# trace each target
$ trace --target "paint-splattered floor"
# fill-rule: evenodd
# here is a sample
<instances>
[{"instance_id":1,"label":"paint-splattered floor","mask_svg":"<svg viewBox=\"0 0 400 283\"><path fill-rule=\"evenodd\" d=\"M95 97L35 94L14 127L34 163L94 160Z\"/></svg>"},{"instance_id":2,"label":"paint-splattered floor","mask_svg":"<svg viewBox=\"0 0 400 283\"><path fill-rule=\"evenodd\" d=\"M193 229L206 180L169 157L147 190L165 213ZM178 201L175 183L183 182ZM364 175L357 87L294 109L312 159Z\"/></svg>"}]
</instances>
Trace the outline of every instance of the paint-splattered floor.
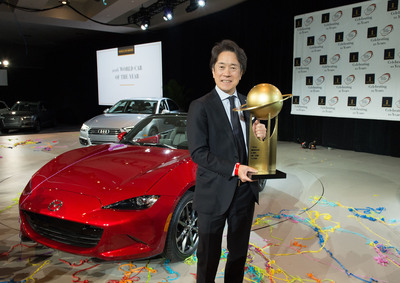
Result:
<instances>
[{"instance_id":1,"label":"paint-splattered floor","mask_svg":"<svg viewBox=\"0 0 400 283\"><path fill-rule=\"evenodd\" d=\"M304 149L297 143L278 142L278 169L287 173L287 179L270 180L261 194L260 204L256 208L248 262L246 266L246 282L400 282L400 158L318 147L314 150ZM48 133L13 133L0 136L0 282L144 282L195 282L196 266L194 257L180 263L168 263L162 258L138 261L105 262L53 250L31 242L20 242L17 204L19 195L35 171L52 158L65 151L80 147L78 140L79 131ZM217 282L222 282L225 252L222 256ZM132 281L122 281L128 278Z\"/></svg>"}]
</instances>

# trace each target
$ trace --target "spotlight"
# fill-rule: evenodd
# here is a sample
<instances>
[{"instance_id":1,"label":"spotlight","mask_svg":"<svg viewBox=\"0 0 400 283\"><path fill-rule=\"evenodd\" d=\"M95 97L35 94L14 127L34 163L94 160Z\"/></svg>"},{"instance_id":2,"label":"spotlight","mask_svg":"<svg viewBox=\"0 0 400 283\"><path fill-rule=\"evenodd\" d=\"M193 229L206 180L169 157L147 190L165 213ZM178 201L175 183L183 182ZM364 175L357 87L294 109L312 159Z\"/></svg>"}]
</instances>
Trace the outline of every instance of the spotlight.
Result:
<instances>
[{"instance_id":1,"label":"spotlight","mask_svg":"<svg viewBox=\"0 0 400 283\"><path fill-rule=\"evenodd\" d=\"M141 25L141 29L143 30L147 30L150 24L150 22L149 18L144 18L142 21Z\"/></svg>"},{"instance_id":2,"label":"spotlight","mask_svg":"<svg viewBox=\"0 0 400 283\"><path fill-rule=\"evenodd\" d=\"M172 20L173 18L173 9L168 7L165 7L164 10L164 14L163 19L166 21Z\"/></svg>"},{"instance_id":3,"label":"spotlight","mask_svg":"<svg viewBox=\"0 0 400 283\"><path fill-rule=\"evenodd\" d=\"M190 0L189 6L186 8L186 12L191 12L195 10L199 7L203 7L205 6L205 2L207 1L203 0Z\"/></svg>"}]
</instances>

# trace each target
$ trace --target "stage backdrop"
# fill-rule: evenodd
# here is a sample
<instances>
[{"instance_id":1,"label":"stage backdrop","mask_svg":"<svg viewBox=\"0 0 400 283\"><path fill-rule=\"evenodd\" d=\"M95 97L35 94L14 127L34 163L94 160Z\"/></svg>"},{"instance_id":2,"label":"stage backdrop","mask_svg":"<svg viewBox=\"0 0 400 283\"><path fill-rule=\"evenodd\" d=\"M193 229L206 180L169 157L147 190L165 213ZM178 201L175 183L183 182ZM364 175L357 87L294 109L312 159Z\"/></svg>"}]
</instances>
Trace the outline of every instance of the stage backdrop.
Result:
<instances>
[{"instance_id":1,"label":"stage backdrop","mask_svg":"<svg viewBox=\"0 0 400 283\"><path fill-rule=\"evenodd\" d=\"M316 12L295 16L294 23L294 53L292 114L386 120L400 120L400 12L398 8L398 0L378 0L364 2Z\"/></svg>"},{"instance_id":2,"label":"stage backdrop","mask_svg":"<svg viewBox=\"0 0 400 283\"><path fill-rule=\"evenodd\" d=\"M151 98L163 96L162 73L162 61L161 42L150 43L128 46L97 51L98 95L99 105L112 105L122 99L141 97L147 97Z\"/></svg>"}]
</instances>

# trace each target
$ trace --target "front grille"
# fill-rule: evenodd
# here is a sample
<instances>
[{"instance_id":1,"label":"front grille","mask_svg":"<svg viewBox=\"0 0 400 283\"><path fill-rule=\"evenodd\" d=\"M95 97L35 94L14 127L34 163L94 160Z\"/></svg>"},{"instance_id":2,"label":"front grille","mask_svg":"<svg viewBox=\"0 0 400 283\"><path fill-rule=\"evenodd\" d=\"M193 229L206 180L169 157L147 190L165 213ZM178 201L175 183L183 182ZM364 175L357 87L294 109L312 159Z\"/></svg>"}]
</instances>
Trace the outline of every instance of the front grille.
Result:
<instances>
[{"instance_id":1,"label":"front grille","mask_svg":"<svg viewBox=\"0 0 400 283\"><path fill-rule=\"evenodd\" d=\"M21 125L21 121L20 117L7 117L3 119L4 126L11 127L16 126L14 127L19 127Z\"/></svg>"},{"instance_id":2,"label":"front grille","mask_svg":"<svg viewBox=\"0 0 400 283\"><path fill-rule=\"evenodd\" d=\"M34 231L42 236L61 243L73 246L86 248L95 247L101 239L103 233L103 229L93 226L47 216L30 212L24 211L24 214L30 226Z\"/></svg>"},{"instance_id":3,"label":"front grille","mask_svg":"<svg viewBox=\"0 0 400 283\"><path fill-rule=\"evenodd\" d=\"M121 132L120 131L119 129L101 128L93 128L89 130L89 134L100 135L117 135Z\"/></svg>"}]
</instances>

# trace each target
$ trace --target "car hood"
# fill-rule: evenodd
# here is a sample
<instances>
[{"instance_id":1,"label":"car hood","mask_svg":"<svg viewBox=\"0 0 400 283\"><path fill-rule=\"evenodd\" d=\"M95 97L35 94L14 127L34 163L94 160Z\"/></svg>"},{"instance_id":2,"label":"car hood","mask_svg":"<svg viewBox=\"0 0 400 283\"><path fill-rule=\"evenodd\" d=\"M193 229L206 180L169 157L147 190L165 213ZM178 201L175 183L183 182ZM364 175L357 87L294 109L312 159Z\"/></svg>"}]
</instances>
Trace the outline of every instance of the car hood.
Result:
<instances>
[{"instance_id":1,"label":"car hood","mask_svg":"<svg viewBox=\"0 0 400 283\"><path fill-rule=\"evenodd\" d=\"M54 159L41 168L31 179L31 195L40 194L40 190L55 188L59 191L65 191L97 197L103 206L126 199L145 194L148 190L166 174L184 160L190 157L188 150L174 150L157 147L133 146L128 146L121 144L105 144L84 148L76 149L63 154Z\"/></svg>"},{"instance_id":2,"label":"car hood","mask_svg":"<svg viewBox=\"0 0 400 283\"><path fill-rule=\"evenodd\" d=\"M142 119L147 116L149 115L147 114L137 114L131 113L133 114L104 114L96 116L93 118L89 120L84 123L85 124L91 128L118 128L131 127L135 125Z\"/></svg>"}]
</instances>

